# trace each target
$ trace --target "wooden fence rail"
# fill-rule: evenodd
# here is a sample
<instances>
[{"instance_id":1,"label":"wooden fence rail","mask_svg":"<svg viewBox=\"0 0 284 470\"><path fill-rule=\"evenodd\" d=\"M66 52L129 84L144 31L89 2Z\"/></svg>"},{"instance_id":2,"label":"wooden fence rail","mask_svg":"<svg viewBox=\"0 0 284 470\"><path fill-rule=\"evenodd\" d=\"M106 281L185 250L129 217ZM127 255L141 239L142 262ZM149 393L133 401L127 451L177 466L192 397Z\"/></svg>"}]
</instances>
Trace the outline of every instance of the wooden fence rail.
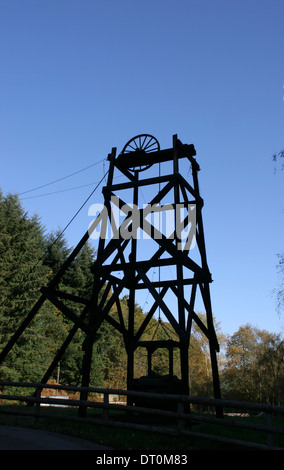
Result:
<instances>
[{"instance_id":1,"label":"wooden fence rail","mask_svg":"<svg viewBox=\"0 0 284 470\"><path fill-rule=\"evenodd\" d=\"M41 418L52 418L101 424L116 427L124 427L173 435L182 435L202 439L207 439L253 449L274 450L284 448L275 446L272 439L275 434L282 434L284 443L284 426L272 425L272 419L278 416L284 416L284 407L228 400L220 400L208 398L169 394L162 394L116 389L107 389L91 387L77 387L54 384L7 382L0 381L0 403L5 404L9 402L19 402L33 405L20 410L13 407L0 406L0 413L27 416L32 416L37 420ZM246 429L266 433L266 444L230 438L215 434L205 434L194 430L196 424L202 423L212 424L221 427ZM243 413L254 414L263 414L266 418L266 423L247 422L226 416L223 420L204 413L192 413L187 411L187 404L203 407L222 407L228 416L230 409L235 415L237 410ZM166 409L159 409L143 406L131 406L110 402L109 395L115 395L127 397L131 397L134 403L138 400L159 400L159 402L176 403L175 411L170 411ZM48 406L76 407L85 410L85 417L65 415L44 411L43 405ZM89 399L84 401L64 396L42 396L42 391L48 389L67 392L75 394L84 391L88 392ZM128 417L134 413L136 417L145 415L154 417L143 424L137 419L122 419L112 413L115 410L122 412ZM33 394L20 394L4 393L8 386L11 391L11 387L29 389L33 389ZM92 409L102 410L101 414L86 413ZM159 424L158 418L163 418L163 425ZM165 419L170 420L170 426L166 425ZM96 394L95 399L91 394ZM151 424L152 420L156 424Z\"/></svg>"}]
</instances>

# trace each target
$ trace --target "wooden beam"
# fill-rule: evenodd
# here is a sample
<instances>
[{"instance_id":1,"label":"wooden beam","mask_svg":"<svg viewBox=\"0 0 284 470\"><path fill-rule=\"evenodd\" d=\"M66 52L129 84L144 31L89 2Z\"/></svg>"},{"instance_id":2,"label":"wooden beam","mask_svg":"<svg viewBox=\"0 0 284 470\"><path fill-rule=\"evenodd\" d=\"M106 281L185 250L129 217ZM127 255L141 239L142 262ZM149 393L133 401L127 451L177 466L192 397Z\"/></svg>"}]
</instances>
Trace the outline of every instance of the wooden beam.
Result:
<instances>
[{"instance_id":1,"label":"wooden beam","mask_svg":"<svg viewBox=\"0 0 284 470\"><path fill-rule=\"evenodd\" d=\"M82 331L86 333L88 329L87 324L82 321L80 321L79 317L68 307L60 301L52 291L45 287L41 287L41 291L52 304L56 307L69 319L74 323L80 322L79 323L79 325L82 330Z\"/></svg>"},{"instance_id":2,"label":"wooden beam","mask_svg":"<svg viewBox=\"0 0 284 470\"><path fill-rule=\"evenodd\" d=\"M134 338L135 341L138 341L140 337L141 337L150 321L158 307L158 302L156 299L155 301L151 308L147 314L146 317L143 322L136 334ZM166 293L168 289L167 287L164 287L160 293L160 298L162 299Z\"/></svg>"},{"instance_id":3,"label":"wooden beam","mask_svg":"<svg viewBox=\"0 0 284 470\"><path fill-rule=\"evenodd\" d=\"M182 330L182 329L177 321L174 317L165 303L161 298L160 294L157 292L155 288L153 288L149 279L145 273L139 268L137 270L140 276L148 287L149 290L152 295L157 302L163 312L181 340L187 340L187 338L184 330Z\"/></svg>"},{"instance_id":4,"label":"wooden beam","mask_svg":"<svg viewBox=\"0 0 284 470\"><path fill-rule=\"evenodd\" d=\"M154 152L146 153L144 150L131 152L124 154L120 154L116 159L115 163L118 169L123 169L123 170L136 167L139 167L143 165L155 164L173 160L173 148L168 148L170 149L165 149ZM177 158L183 158L197 155L193 144L184 146L183 150L178 152Z\"/></svg>"}]
</instances>

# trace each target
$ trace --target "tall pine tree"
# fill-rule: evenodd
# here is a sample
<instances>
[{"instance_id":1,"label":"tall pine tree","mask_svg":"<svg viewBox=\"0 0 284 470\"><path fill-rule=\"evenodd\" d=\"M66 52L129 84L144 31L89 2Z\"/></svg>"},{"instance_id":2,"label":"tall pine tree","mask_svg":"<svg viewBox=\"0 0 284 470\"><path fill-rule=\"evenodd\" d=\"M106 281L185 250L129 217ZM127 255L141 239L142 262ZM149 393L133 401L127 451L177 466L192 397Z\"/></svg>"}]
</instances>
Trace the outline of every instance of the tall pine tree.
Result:
<instances>
[{"instance_id":1,"label":"tall pine tree","mask_svg":"<svg viewBox=\"0 0 284 470\"><path fill-rule=\"evenodd\" d=\"M17 196L8 194L5 198L1 193L0 200L0 270L1 274L0 283L0 344L4 346L26 316L38 297L40 287L48 281L48 269L42 262L45 245L43 229L37 216L30 217L23 209ZM10 352L0 370L0 376L2 380L30 380L35 374L40 362L44 362L44 358L41 358L40 349L36 352L37 343L30 338L37 335L37 324L35 320L28 328ZM31 360L32 356L36 356L36 360Z\"/></svg>"}]
</instances>

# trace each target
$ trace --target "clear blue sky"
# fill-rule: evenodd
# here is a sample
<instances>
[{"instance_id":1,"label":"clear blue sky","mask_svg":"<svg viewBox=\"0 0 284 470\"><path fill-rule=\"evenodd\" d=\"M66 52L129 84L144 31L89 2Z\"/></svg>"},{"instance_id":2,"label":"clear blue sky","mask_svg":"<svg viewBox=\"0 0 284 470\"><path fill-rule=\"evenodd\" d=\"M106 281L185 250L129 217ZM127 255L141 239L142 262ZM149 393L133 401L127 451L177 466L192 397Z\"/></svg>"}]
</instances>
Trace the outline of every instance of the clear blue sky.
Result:
<instances>
[{"instance_id":1,"label":"clear blue sky","mask_svg":"<svg viewBox=\"0 0 284 470\"><path fill-rule=\"evenodd\" d=\"M275 173L271 155L283 149L284 99L284 4L281 0L0 0L0 135L1 173L0 186L3 192L23 192L63 177L102 160L115 147L120 151L128 139L139 133L153 133L163 149L172 146L172 135L177 133L182 142L195 144L201 170L199 174L201 194L205 202L203 213L209 265L214 281L211 287L213 311L224 332L231 334L247 322L270 331L283 332L284 316L278 317L272 292L280 281L276 273L277 253L284 250L283 232L284 222L284 173L279 170ZM37 212L48 232L66 225L107 169L100 164L58 183L21 196L23 206L31 215ZM88 204L65 233L70 244L75 246L89 225ZM29 197L89 184L84 188L33 198ZM99 189L93 202L101 198Z\"/></svg>"}]
</instances>

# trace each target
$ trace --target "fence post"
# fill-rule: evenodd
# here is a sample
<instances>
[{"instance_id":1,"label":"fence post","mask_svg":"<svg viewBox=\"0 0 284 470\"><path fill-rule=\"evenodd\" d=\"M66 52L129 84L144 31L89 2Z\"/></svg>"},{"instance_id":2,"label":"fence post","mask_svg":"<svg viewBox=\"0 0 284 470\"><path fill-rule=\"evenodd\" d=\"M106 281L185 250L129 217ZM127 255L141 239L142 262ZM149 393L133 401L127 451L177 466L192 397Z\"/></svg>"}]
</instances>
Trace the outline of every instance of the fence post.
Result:
<instances>
[{"instance_id":1,"label":"fence post","mask_svg":"<svg viewBox=\"0 0 284 470\"><path fill-rule=\"evenodd\" d=\"M108 409L109 408L103 408L103 419L107 421L108 421L109 416ZM104 393L104 405L109 406L109 394L105 392Z\"/></svg>"},{"instance_id":2,"label":"fence post","mask_svg":"<svg viewBox=\"0 0 284 470\"><path fill-rule=\"evenodd\" d=\"M42 389L41 387L37 387L36 390L36 399L35 416L35 424L36 424L40 416L40 407L41 393Z\"/></svg>"},{"instance_id":3,"label":"fence post","mask_svg":"<svg viewBox=\"0 0 284 470\"><path fill-rule=\"evenodd\" d=\"M182 401L178 401L177 404L178 422L178 431L180 432L184 429L185 425L185 421L179 415L183 413L184 413L184 402Z\"/></svg>"}]
</instances>

